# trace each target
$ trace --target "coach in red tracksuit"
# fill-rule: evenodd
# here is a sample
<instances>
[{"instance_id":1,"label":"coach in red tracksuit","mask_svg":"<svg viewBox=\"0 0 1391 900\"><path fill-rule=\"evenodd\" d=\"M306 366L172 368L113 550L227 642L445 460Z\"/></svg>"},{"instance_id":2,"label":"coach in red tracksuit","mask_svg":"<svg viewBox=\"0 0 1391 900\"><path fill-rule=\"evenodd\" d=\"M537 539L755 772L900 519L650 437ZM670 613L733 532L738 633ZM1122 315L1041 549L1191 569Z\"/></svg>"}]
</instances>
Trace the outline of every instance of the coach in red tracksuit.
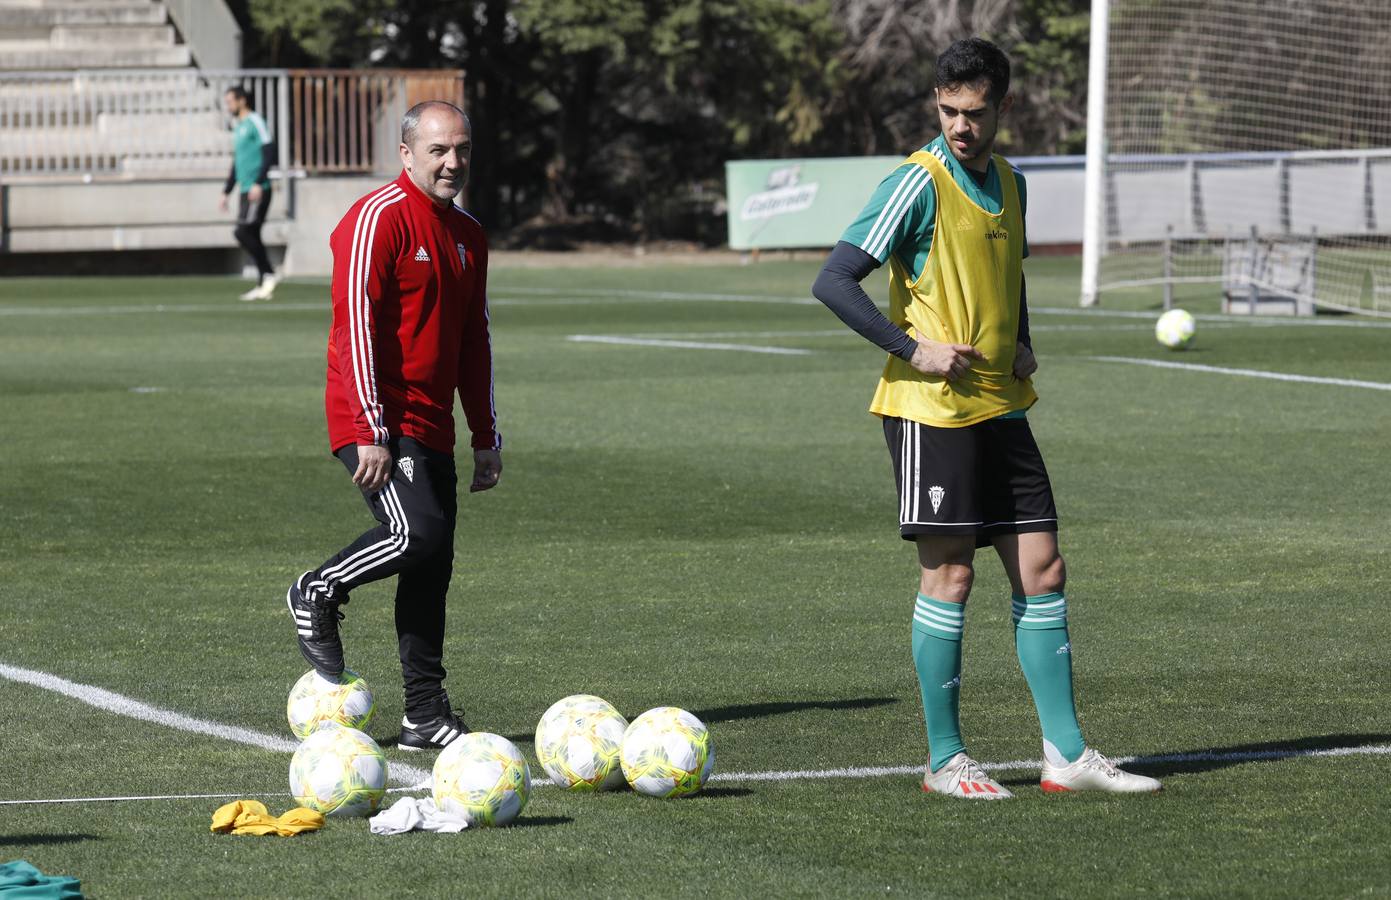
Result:
<instances>
[{"instance_id":1,"label":"coach in red tracksuit","mask_svg":"<svg viewBox=\"0 0 1391 900\"><path fill-rule=\"evenodd\" d=\"M328 350L326 409L331 447L362 492L379 525L293 583L286 595L304 657L325 677L336 678L345 668L337 625L350 592L360 585L396 574L395 620L404 681L405 711L399 744L404 749L441 748L468 730L446 698L442 660L446 594L451 575L456 503L454 395L458 393L471 435L474 463L471 491L488 490L498 483L502 467L493 398L493 379L486 292L488 249L481 223L453 203L467 181L472 127L461 110L448 103L432 101L414 106L403 119L400 154L405 170L392 182L356 201L331 235L333 320Z\"/></svg>"}]
</instances>

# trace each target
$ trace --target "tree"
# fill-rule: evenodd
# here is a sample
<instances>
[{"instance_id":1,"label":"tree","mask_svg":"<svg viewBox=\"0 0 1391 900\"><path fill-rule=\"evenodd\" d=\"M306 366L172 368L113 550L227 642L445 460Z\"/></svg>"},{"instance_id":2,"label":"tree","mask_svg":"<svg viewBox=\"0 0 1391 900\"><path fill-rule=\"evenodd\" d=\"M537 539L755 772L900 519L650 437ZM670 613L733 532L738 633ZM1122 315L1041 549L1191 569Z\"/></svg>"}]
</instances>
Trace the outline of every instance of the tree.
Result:
<instances>
[{"instance_id":1,"label":"tree","mask_svg":"<svg viewBox=\"0 0 1391 900\"><path fill-rule=\"evenodd\" d=\"M730 159L905 152L930 139L937 131L932 105L933 61L950 40L974 34L992 38L1014 57L1018 103L1001 148L1016 154L1080 148L1085 106L1087 0L948 0L908 3L897 0L296 0L232 0L249 22L248 62L264 65L459 67L466 72L466 106L475 124L475 159L470 201L483 220L496 229L570 223L578 232L644 237L689 231L693 220L713 224L709 200L722 196L723 164Z\"/></svg>"}]
</instances>

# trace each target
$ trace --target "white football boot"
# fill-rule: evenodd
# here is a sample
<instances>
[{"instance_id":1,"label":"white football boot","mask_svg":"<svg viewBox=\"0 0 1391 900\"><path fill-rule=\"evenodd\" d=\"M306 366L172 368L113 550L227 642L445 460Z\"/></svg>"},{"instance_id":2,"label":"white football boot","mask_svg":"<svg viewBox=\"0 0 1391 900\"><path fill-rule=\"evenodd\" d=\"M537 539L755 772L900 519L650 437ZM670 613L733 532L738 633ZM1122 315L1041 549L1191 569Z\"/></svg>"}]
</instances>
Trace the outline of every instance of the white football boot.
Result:
<instances>
[{"instance_id":1,"label":"white football boot","mask_svg":"<svg viewBox=\"0 0 1391 900\"><path fill-rule=\"evenodd\" d=\"M1162 790L1162 784L1156 779L1127 772L1117 767L1114 763L1094 749L1088 747L1077 761L1064 766L1053 766L1045 760L1042 770L1041 789L1048 793L1063 793L1090 790L1118 793L1153 793Z\"/></svg>"},{"instance_id":2,"label":"white football boot","mask_svg":"<svg viewBox=\"0 0 1391 900\"><path fill-rule=\"evenodd\" d=\"M280 277L275 274L269 274L262 279L259 287L260 295L257 299L264 300L271 300L276 287L280 281Z\"/></svg>"},{"instance_id":3,"label":"white football boot","mask_svg":"<svg viewBox=\"0 0 1391 900\"><path fill-rule=\"evenodd\" d=\"M1012 798L1012 794L987 774L979 764L964 752L959 752L935 773L929 770L925 775L922 784L923 791L970 799L993 800Z\"/></svg>"},{"instance_id":4,"label":"white football boot","mask_svg":"<svg viewBox=\"0 0 1391 900\"><path fill-rule=\"evenodd\" d=\"M246 302L251 302L263 299L262 286L258 284L249 290L239 295L238 300Z\"/></svg>"}]
</instances>

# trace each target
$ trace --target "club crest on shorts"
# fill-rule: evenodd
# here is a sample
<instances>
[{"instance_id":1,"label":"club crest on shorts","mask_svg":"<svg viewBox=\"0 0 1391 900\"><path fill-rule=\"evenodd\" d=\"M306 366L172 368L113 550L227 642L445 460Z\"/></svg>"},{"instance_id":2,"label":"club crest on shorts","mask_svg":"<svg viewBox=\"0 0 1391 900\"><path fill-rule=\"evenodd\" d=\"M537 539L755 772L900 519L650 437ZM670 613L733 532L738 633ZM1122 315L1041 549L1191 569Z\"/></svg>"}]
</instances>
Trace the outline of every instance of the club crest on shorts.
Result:
<instances>
[{"instance_id":1,"label":"club crest on shorts","mask_svg":"<svg viewBox=\"0 0 1391 900\"><path fill-rule=\"evenodd\" d=\"M407 456L403 456L397 461L397 465L409 482L413 484L413 460Z\"/></svg>"},{"instance_id":2,"label":"club crest on shorts","mask_svg":"<svg viewBox=\"0 0 1391 900\"><path fill-rule=\"evenodd\" d=\"M928 494L932 507L934 515L938 513L940 507L945 495L945 490L942 486L934 485L928 489Z\"/></svg>"},{"instance_id":3,"label":"club crest on shorts","mask_svg":"<svg viewBox=\"0 0 1391 900\"><path fill-rule=\"evenodd\" d=\"M461 265L461 269L467 270L466 249L464 243L456 243L456 248Z\"/></svg>"}]
</instances>

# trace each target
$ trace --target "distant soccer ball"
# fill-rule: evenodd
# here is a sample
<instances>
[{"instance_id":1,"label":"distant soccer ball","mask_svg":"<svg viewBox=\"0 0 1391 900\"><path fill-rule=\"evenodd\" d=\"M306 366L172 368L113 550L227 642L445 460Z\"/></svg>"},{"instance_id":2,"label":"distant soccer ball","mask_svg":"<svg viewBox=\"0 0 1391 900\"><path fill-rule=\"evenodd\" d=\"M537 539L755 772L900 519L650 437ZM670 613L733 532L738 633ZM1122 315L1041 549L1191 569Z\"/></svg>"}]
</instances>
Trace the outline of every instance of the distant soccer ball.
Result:
<instances>
[{"instance_id":1,"label":"distant soccer ball","mask_svg":"<svg viewBox=\"0 0 1391 900\"><path fill-rule=\"evenodd\" d=\"M433 797L438 808L465 817L470 825L506 825L518 816L528 802L530 787L530 772L526 760L511 742L496 734L475 732L462 736L451 743L440 753L433 767Z\"/></svg>"},{"instance_id":2,"label":"distant soccer ball","mask_svg":"<svg viewBox=\"0 0 1391 900\"><path fill-rule=\"evenodd\" d=\"M287 716L291 731L302 740L326 724L335 724L362 731L371 720L375 711L374 695L360 675L346 669L338 679L330 681L311 669L299 678L291 690L287 705Z\"/></svg>"},{"instance_id":3,"label":"distant soccer ball","mask_svg":"<svg viewBox=\"0 0 1391 900\"><path fill-rule=\"evenodd\" d=\"M706 726L690 712L676 707L658 707L645 712L632 722L624 736L620 755L623 774L635 790L654 797L678 797L695 793L703 787L713 771L715 759L714 747Z\"/></svg>"},{"instance_id":4,"label":"distant soccer ball","mask_svg":"<svg viewBox=\"0 0 1391 900\"><path fill-rule=\"evenodd\" d=\"M361 731L339 726L321 728L309 736L294 753L289 770L290 791L299 804L327 815L343 817L369 815L378 809L384 796L387 776L387 761L381 749L371 737Z\"/></svg>"},{"instance_id":5,"label":"distant soccer ball","mask_svg":"<svg viewBox=\"0 0 1391 900\"><path fill-rule=\"evenodd\" d=\"M1157 340L1167 348L1177 350L1186 349L1195 340L1196 322L1193 316L1185 310L1175 308L1166 312L1156 321L1155 332Z\"/></svg>"},{"instance_id":6,"label":"distant soccer ball","mask_svg":"<svg viewBox=\"0 0 1391 900\"><path fill-rule=\"evenodd\" d=\"M625 782L619 761L620 748L628 723L611 704L596 696L581 694L559 700L547 710L536 728L535 747L538 758L545 772L560 786L579 791L607 790L623 786Z\"/></svg>"}]
</instances>

